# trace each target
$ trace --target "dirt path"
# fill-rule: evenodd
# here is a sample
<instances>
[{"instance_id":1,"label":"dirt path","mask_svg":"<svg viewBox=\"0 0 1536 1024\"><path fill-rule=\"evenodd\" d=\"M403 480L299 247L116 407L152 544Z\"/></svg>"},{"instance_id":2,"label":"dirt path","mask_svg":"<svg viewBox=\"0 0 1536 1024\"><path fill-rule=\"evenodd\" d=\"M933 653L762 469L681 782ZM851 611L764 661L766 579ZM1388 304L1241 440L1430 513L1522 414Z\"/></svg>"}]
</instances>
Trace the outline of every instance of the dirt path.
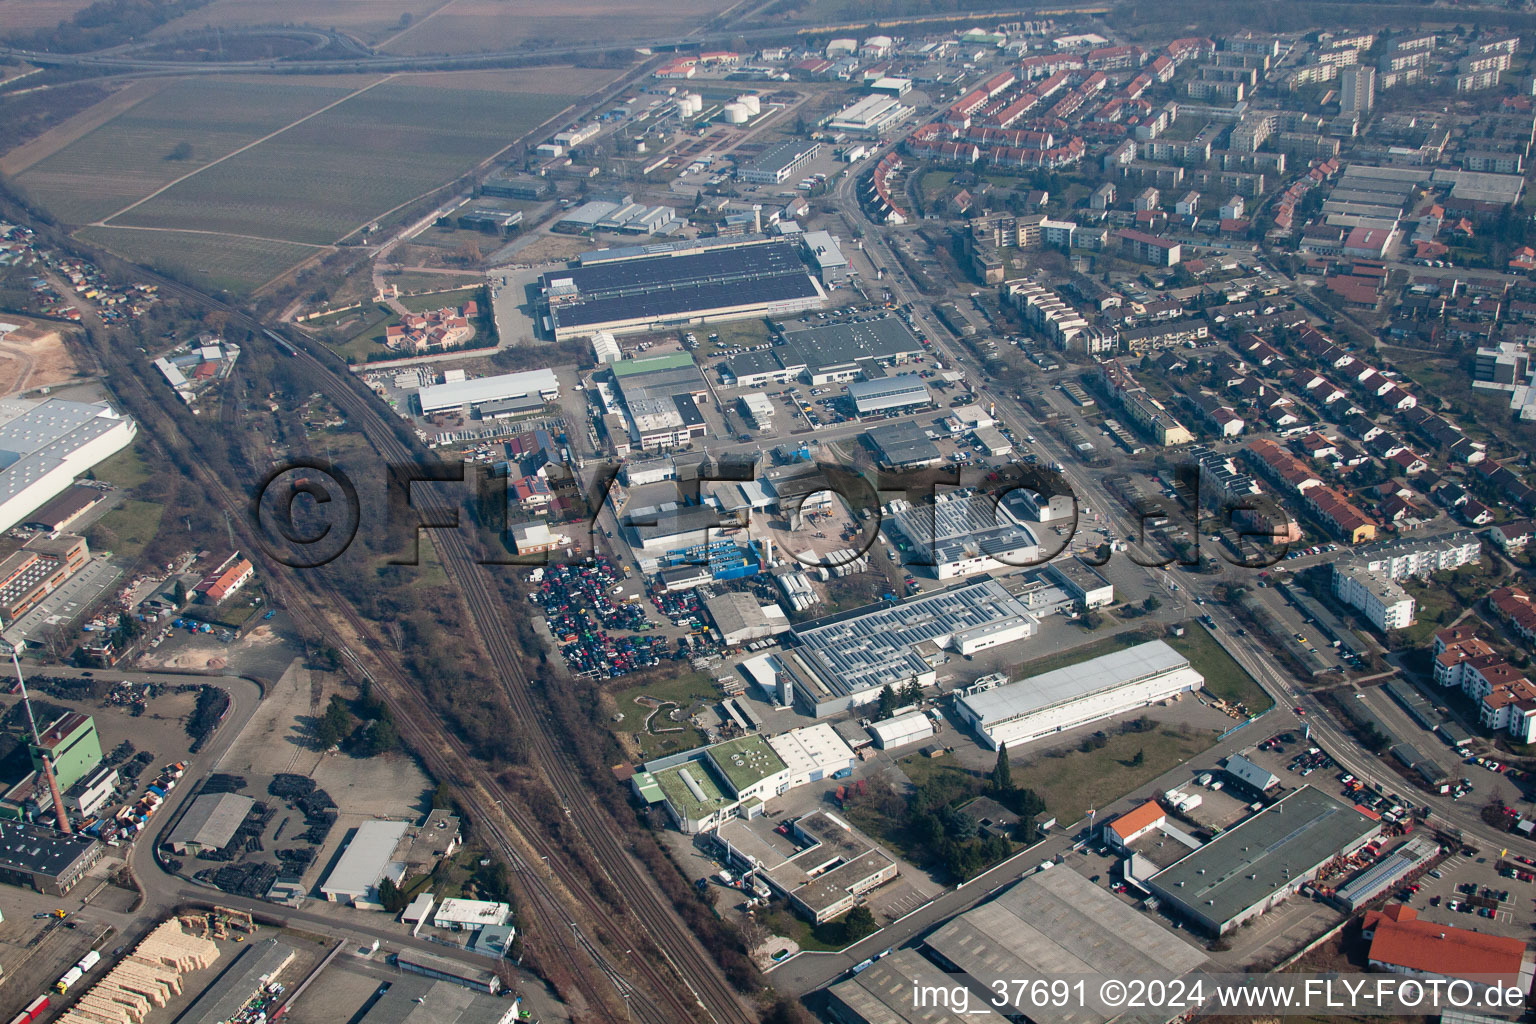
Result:
<instances>
[{"instance_id":1,"label":"dirt path","mask_svg":"<svg viewBox=\"0 0 1536 1024\"><path fill-rule=\"evenodd\" d=\"M168 84L169 79L148 79L134 82L72 118L8 152L0 161L0 174L13 177L49 157L159 92Z\"/></svg>"}]
</instances>

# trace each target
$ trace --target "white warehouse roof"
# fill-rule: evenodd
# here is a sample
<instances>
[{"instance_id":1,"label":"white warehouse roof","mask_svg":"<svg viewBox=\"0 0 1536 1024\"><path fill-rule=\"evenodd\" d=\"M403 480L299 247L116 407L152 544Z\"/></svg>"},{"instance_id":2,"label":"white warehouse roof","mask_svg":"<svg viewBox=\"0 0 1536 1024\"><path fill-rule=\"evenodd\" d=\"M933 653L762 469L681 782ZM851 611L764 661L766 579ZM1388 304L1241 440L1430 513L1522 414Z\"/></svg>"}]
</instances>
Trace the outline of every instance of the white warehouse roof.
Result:
<instances>
[{"instance_id":1,"label":"white warehouse roof","mask_svg":"<svg viewBox=\"0 0 1536 1024\"><path fill-rule=\"evenodd\" d=\"M934 733L933 725L925 713L917 711L874 723L868 728L880 749L889 749L931 737Z\"/></svg>"},{"instance_id":2,"label":"white warehouse roof","mask_svg":"<svg viewBox=\"0 0 1536 1024\"><path fill-rule=\"evenodd\" d=\"M431 385L420 388L418 395L424 414L478 404L537 395L547 398L558 397L559 387L558 380L552 370L548 368Z\"/></svg>"},{"instance_id":3,"label":"white warehouse roof","mask_svg":"<svg viewBox=\"0 0 1536 1024\"><path fill-rule=\"evenodd\" d=\"M453 925L480 927L504 925L511 915L511 909L508 904L499 902L450 898L445 898L439 904L432 921L436 927L443 927Z\"/></svg>"},{"instance_id":4,"label":"white warehouse roof","mask_svg":"<svg viewBox=\"0 0 1536 1024\"><path fill-rule=\"evenodd\" d=\"M1189 661L1164 642L1156 640L961 698L960 703L966 706L983 727L1120 687L1137 680L1189 668Z\"/></svg>"},{"instance_id":5,"label":"white warehouse roof","mask_svg":"<svg viewBox=\"0 0 1536 1024\"><path fill-rule=\"evenodd\" d=\"M322 892L330 898L366 899L390 867L394 851L408 828L407 823L402 821L372 820L361 825L321 887Z\"/></svg>"}]
</instances>

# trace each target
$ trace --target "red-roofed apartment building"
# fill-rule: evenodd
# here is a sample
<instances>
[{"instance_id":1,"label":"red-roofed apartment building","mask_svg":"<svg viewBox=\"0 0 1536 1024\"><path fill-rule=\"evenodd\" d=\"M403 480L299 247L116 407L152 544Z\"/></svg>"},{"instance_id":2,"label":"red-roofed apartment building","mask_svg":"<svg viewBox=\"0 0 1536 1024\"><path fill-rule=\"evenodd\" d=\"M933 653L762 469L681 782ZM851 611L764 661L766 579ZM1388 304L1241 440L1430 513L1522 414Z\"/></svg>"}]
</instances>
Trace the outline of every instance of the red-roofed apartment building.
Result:
<instances>
[{"instance_id":1,"label":"red-roofed apartment building","mask_svg":"<svg viewBox=\"0 0 1536 1024\"><path fill-rule=\"evenodd\" d=\"M1504 587L1492 591L1488 597L1489 605L1504 622L1510 631L1528 645L1536 643L1536 609L1529 594L1520 588Z\"/></svg>"},{"instance_id":2,"label":"red-roofed apartment building","mask_svg":"<svg viewBox=\"0 0 1536 1024\"><path fill-rule=\"evenodd\" d=\"M1401 974L1418 974L1447 978L1468 978L1497 977L1503 984L1517 986L1521 992L1529 991L1533 978L1533 959L1525 943L1519 940L1481 933L1419 919L1415 909L1401 904L1394 904L1381 911L1369 911L1363 919L1362 936L1370 941L1369 964L1374 968Z\"/></svg>"},{"instance_id":3,"label":"red-roofed apartment building","mask_svg":"<svg viewBox=\"0 0 1536 1024\"><path fill-rule=\"evenodd\" d=\"M1166 813L1156 801L1150 801L1105 825L1103 832L1106 843L1112 847L1125 851L1133 841L1160 827L1166 821Z\"/></svg>"}]
</instances>

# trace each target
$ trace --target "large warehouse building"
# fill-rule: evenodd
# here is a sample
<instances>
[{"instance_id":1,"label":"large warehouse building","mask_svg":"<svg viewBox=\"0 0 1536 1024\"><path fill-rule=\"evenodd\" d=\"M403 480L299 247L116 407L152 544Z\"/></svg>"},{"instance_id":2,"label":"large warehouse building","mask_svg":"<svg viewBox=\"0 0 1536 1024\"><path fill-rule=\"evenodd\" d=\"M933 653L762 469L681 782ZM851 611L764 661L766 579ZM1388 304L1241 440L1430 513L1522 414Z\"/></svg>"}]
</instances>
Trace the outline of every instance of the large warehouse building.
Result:
<instances>
[{"instance_id":1,"label":"large warehouse building","mask_svg":"<svg viewBox=\"0 0 1536 1024\"><path fill-rule=\"evenodd\" d=\"M559 397L559 383L554 372L548 368L423 386L417 393L423 415L446 411L459 411L467 407L477 409L495 403L526 401L532 409Z\"/></svg>"},{"instance_id":2,"label":"large warehouse building","mask_svg":"<svg viewBox=\"0 0 1536 1024\"><path fill-rule=\"evenodd\" d=\"M924 354L924 346L900 318L890 314L861 322L806 325L792 324L784 326L782 337L784 344L772 350L774 356L788 366L802 367L805 380L815 386L853 380L859 377L876 378L884 375L872 368L902 365Z\"/></svg>"},{"instance_id":3,"label":"large warehouse building","mask_svg":"<svg viewBox=\"0 0 1536 1024\"><path fill-rule=\"evenodd\" d=\"M881 368L904 364L923 354L923 346L899 318L887 315L867 321L808 325L797 323L782 325L781 343L768 350L739 353L722 364L722 376L728 383L743 387L802 378L814 386L864 378L873 380L885 376Z\"/></svg>"},{"instance_id":4,"label":"large warehouse building","mask_svg":"<svg viewBox=\"0 0 1536 1024\"><path fill-rule=\"evenodd\" d=\"M1208 934L1221 935L1264 912L1289 896L1335 858L1348 856L1380 834L1381 824L1324 792L1306 785L1216 837L1213 841L1150 878L1146 885L1170 907Z\"/></svg>"},{"instance_id":5,"label":"large warehouse building","mask_svg":"<svg viewBox=\"0 0 1536 1024\"><path fill-rule=\"evenodd\" d=\"M894 376L854 382L848 386L848 394L858 414L863 415L912 409L932 404L933 398L922 378L916 374L901 374Z\"/></svg>"},{"instance_id":6,"label":"large warehouse building","mask_svg":"<svg viewBox=\"0 0 1536 1024\"><path fill-rule=\"evenodd\" d=\"M802 261L797 243L786 238L760 239L717 246L639 247L626 254L543 274L538 282L547 331L557 340L588 337L600 331L622 334L714 320L759 316L785 316L824 305L826 294Z\"/></svg>"},{"instance_id":7,"label":"large warehouse building","mask_svg":"<svg viewBox=\"0 0 1536 1024\"><path fill-rule=\"evenodd\" d=\"M329 901L371 908L377 901L379 884L385 876L398 883L405 872L405 864L395 859L395 854L410 827L404 821L372 820L360 825L321 887L321 892Z\"/></svg>"},{"instance_id":8,"label":"large warehouse building","mask_svg":"<svg viewBox=\"0 0 1536 1024\"><path fill-rule=\"evenodd\" d=\"M68 489L76 478L129 444L138 430L135 421L116 412L110 405L51 399L37 403L8 398L0 402L0 531L9 530L51 499Z\"/></svg>"},{"instance_id":9,"label":"large warehouse building","mask_svg":"<svg viewBox=\"0 0 1536 1024\"><path fill-rule=\"evenodd\" d=\"M912 949L901 949L879 960L861 972L832 986L827 992L827 1014L837 1024L962 1024L1002 1024L1006 1020L989 1005L994 993L968 989ZM915 992L944 993L943 1005L916 1005Z\"/></svg>"},{"instance_id":10,"label":"large warehouse building","mask_svg":"<svg viewBox=\"0 0 1536 1024\"><path fill-rule=\"evenodd\" d=\"M1033 636L1039 623L997 580L985 579L895 604L888 604L805 623L794 630L795 645L778 658L781 673L788 675L795 702L820 719L876 700L883 686L899 687L914 682L926 687L936 682L936 665L941 651L949 650L963 655Z\"/></svg>"},{"instance_id":11,"label":"large warehouse building","mask_svg":"<svg viewBox=\"0 0 1536 1024\"><path fill-rule=\"evenodd\" d=\"M981 493L897 509L886 521L887 527L904 537L910 546L904 554L904 564L923 568L942 580L988 571L1030 566L1038 562L1039 546L1036 536L990 494Z\"/></svg>"},{"instance_id":12,"label":"large warehouse building","mask_svg":"<svg viewBox=\"0 0 1536 1024\"><path fill-rule=\"evenodd\" d=\"M1010 747L1115 715L1199 688L1205 681L1188 660L1162 641L1153 641L1019 681L986 688L973 687L955 702L956 714L993 750L1006 743Z\"/></svg>"},{"instance_id":13,"label":"large warehouse building","mask_svg":"<svg viewBox=\"0 0 1536 1024\"><path fill-rule=\"evenodd\" d=\"M1113 978L1155 978L1171 982L1206 965L1205 953L1161 928L1151 917L1133 908L1067 867L1031 874L990 901L952 919L926 938L923 946L936 964L950 972L950 984L962 983L989 997L988 1006L997 1007L992 983L997 980L1096 974ZM1027 1019L1035 1024L1101 1024L1114 1019L1153 1020L1149 1015L1124 1018L1086 1006L1070 1005L1051 1007L1032 1004L1027 986L1008 985L1007 997L1024 1000L1000 1007L1009 1019Z\"/></svg>"},{"instance_id":14,"label":"large warehouse building","mask_svg":"<svg viewBox=\"0 0 1536 1024\"><path fill-rule=\"evenodd\" d=\"M250 797L232 793L203 793L196 798L171 832L167 842L173 852L183 855L195 855L201 852L220 849L229 843L254 806L254 800Z\"/></svg>"}]
</instances>

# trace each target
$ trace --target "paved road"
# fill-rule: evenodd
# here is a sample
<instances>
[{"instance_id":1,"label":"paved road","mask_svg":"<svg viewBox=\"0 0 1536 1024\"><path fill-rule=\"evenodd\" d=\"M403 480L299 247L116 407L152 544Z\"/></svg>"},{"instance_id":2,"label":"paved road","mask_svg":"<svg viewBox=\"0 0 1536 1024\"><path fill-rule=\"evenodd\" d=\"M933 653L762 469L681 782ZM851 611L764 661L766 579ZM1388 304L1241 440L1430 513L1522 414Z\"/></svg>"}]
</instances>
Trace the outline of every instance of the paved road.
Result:
<instances>
[{"instance_id":1,"label":"paved road","mask_svg":"<svg viewBox=\"0 0 1536 1024\"><path fill-rule=\"evenodd\" d=\"M216 905L249 911L266 919L354 940L361 944L377 938L383 947L395 950L408 946L484 968L488 962L483 956L411 936L387 915L309 901L297 909L227 894L169 873L156 857L159 844L210 774L218 770L224 757L249 722L263 694L258 683L239 677L191 673L168 673L113 670L96 674L107 678L178 685L195 679L219 685L229 693L233 704L211 743L191 760L180 785L171 792L149 828L128 848L128 863L143 895L143 903L131 912L119 912L81 902L90 889L84 886L59 904L83 922L108 924L117 931L117 944L129 944L177 906L189 904ZM28 669L29 678L77 678L81 670L68 665L43 665ZM519 991L533 995L535 1009L543 998L543 983L527 972L518 971Z\"/></svg>"},{"instance_id":2,"label":"paved road","mask_svg":"<svg viewBox=\"0 0 1536 1024\"><path fill-rule=\"evenodd\" d=\"M933 901L841 953L804 952L790 959L770 971L769 977L776 989L799 996L829 983L862 960L885 949L908 945L937 925L989 898L993 894L1036 870L1040 863L1071 852L1090 826L1090 818L1084 817L957 888L948 890ZM1173 787L1189 783L1195 770L1186 763L1141 786L1111 806L1098 810L1096 822L1107 821ZM1204 768L1215 767L1222 759L1253 744L1255 735L1244 728L1198 756L1197 763Z\"/></svg>"}]
</instances>

